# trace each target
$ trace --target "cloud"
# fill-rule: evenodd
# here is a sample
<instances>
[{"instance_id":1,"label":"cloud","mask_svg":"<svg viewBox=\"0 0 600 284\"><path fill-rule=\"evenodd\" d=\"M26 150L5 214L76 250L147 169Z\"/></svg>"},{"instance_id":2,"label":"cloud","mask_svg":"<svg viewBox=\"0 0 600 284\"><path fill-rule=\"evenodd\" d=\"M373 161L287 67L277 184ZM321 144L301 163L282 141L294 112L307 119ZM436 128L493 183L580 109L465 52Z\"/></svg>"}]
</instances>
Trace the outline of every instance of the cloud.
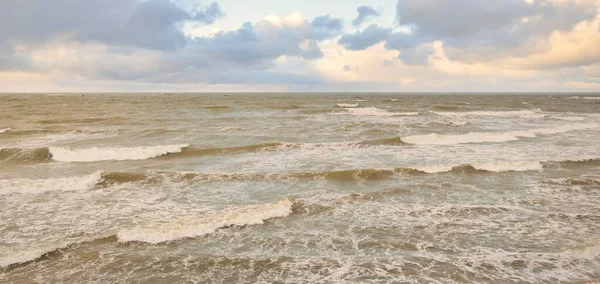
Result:
<instances>
[{"instance_id":1,"label":"cloud","mask_svg":"<svg viewBox=\"0 0 600 284\"><path fill-rule=\"evenodd\" d=\"M316 40L321 40L337 36L342 32L343 28L341 21L341 19L337 18L333 18L329 15L317 16L311 23L310 26L312 30L312 38Z\"/></svg>"},{"instance_id":2,"label":"cloud","mask_svg":"<svg viewBox=\"0 0 600 284\"><path fill-rule=\"evenodd\" d=\"M569 31L581 21L593 19L598 12L598 4L594 1L562 0L533 0L529 1L519 0L493 1L465 0L399 0L396 4L398 24L411 27L411 34L399 33L393 34L387 44L387 48L399 50L406 48L412 48L422 43L431 42L439 40L444 41L449 57L472 63L497 57L506 56L524 56L548 48L547 39L553 31Z\"/></svg>"},{"instance_id":3,"label":"cloud","mask_svg":"<svg viewBox=\"0 0 600 284\"><path fill-rule=\"evenodd\" d=\"M371 6L364 5L357 8L358 15L352 22L353 26L358 26L362 24L362 23L366 21L380 16L382 14Z\"/></svg>"},{"instance_id":4,"label":"cloud","mask_svg":"<svg viewBox=\"0 0 600 284\"><path fill-rule=\"evenodd\" d=\"M391 28L386 28L373 24L361 32L357 32L354 34L348 34L344 35L340 38L339 43L343 45L346 49L351 50L363 50L387 39L391 32Z\"/></svg>"},{"instance_id":5,"label":"cloud","mask_svg":"<svg viewBox=\"0 0 600 284\"><path fill-rule=\"evenodd\" d=\"M124 0L85 1L77 0L59 0L55 1L37 0L20 1L16 0L8 0L0 10L0 40L36 43L41 43L60 37L66 37L83 42L98 42L113 45L122 45L161 50L174 50L182 48L186 43L186 37L179 28L178 24L185 21L194 21L206 24L210 24L224 15L218 4L213 3L193 15L167 0L150 0L146 1Z\"/></svg>"},{"instance_id":6,"label":"cloud","mask_svg":"<svg viewBox=\"0 0 600 284\"><path fill-rule=\"evenodd\" d=\"M125 45L113 45L97 41L80 41L73 38L59 38L40 44L30 44L26 42L18 42L11 45L0 45L0 56L9 51L13 54L9 58L25 58L30 65L17 65L12 62L2 61L0 71L29 71L41 73L55 73L70 74L91 79L162 83L256 84L313 84L320 83L322 79L309 70L310 61L324 56L317 42L332 37L341 30L341 21L326 15L309 21L296 13L286 17L268 16L264 19L255 23L247 22L235 30L217 32L212 34L193 38L185 38L185 45L177 50L143 48ZM33 66L29 70L24 67ZM149 11L159 11L153 8Z\"/></svg>"}]
</instances>

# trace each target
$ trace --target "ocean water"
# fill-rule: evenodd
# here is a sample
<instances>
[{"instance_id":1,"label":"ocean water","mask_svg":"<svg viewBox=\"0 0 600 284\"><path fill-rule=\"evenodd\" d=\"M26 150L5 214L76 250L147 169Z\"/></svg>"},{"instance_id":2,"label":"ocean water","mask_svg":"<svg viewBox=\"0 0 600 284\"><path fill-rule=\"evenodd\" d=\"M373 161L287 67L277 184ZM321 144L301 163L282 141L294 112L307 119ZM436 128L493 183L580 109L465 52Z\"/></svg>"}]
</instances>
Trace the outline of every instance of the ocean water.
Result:
<instances>
[{"instance_id":1,"label":"ocean water","mask_svg":"<svg viewBox=\"0 0 600 284\"><path fill-rule=\"evenodd\" d=\"M272 283L586 283L600 280L600 100L598 95L548 94L351 94L0 94L0 283Z\"/></svg>"}]
</instances>

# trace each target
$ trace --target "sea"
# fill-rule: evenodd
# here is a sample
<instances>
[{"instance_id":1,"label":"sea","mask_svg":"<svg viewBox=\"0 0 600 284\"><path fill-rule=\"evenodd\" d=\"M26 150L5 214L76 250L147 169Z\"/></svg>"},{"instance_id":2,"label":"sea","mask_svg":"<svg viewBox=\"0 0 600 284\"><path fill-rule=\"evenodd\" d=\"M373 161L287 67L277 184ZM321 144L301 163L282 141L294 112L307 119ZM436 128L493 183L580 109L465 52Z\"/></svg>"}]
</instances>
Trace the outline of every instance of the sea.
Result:
<instances>
[{"instance_id":1,"label":"sea","mask_svg":"<svg viewBox=\"0 0 600 284\"><path fill-rule=\"evenodd\" d=\"M0 94L0 283L597 283L600 279L600 94L516 93L421 94L399 93L221 93L217 94L173 93L91 94Z\"/></svg>"}]
</instances>

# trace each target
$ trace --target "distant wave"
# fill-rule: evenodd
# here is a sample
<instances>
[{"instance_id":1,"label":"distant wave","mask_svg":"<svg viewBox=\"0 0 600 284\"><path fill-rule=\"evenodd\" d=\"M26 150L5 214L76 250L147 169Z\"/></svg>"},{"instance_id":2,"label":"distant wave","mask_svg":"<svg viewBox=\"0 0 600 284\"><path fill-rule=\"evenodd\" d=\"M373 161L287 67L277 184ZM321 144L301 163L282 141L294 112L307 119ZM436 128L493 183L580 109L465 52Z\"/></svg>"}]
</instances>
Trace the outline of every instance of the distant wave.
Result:
<instances>
[{"instance_id":1,"label":"distant wave","mask_svg":"<svg viewBox=\"0 0 600 284\"><path fill-rule=\"evenodd\" d=\"M12 129L10 128L3 128L5 129L0 129L0 134L7 132Z\"/></svg>"},{"instance_id":2,"label":"distant wave","mask_svg":"<svg viewBox=\"0 0 600 284\"><path fill-rule=\"evenodd\" d=\"M288 199L284 199L276 203L253 205L249 205L214 213L208 216L201 217L191 222L188 221L180 223L175 222L154 227L139 227L127 230L120 230L117 235L118 241L123 243L132 242L142 242L152 244L156 244L188 238L194 238L213 233L219 229L232 226L243 226L263 224L265 220L275 218L286 217L292 213L293 202Z\"/></svg>"},{"instance_id":3,"label":"distant wave","mask_svg":"<svg viewBox=\"0 0 600 284\"><path fill-rule=\"evenodd\" d=\"M459 112L431 112L438 115L445 116L484 116L507 117L511 117L515 116L520 117L535 117L543 115L540 109L530 110L508 111L481 111Z\"/></svg>"},{"instance_id":4,"label":"distant wave","mask_svg":"<svg viewBox=\"0 0 600 284\"><path fill-rule=\"evenodd\" d=\"M202 156L215 155L233 154L253 152L264 150L265 151L276 151L280 147L285 146L285 143L261 143L257 144L253 144L241 146L227 147L211 147L207 148L195 147L184 146L180 151L168 153L168 155L161 156L160 159L171 159Z\"/></svg>"},{"instance_id":5,"label":"distant wave","mask_svg":"<svg viewBox=\"0 0 600 284\"><path fill-rule=\"evenodd\" d=\"M154 183L199 181L206 182L257 180L284 181L291 181L303 179L320 179L343 182L370 181L383 180L398 175L416 175L446 173L487 173L538 171L548 168L565 167L587 165L596 165L600 163L600 159L583 159L574 161L568 160L550 161L506 161L463 164L410 166L391 168L369 168L306 172L284 173L275 174L271 173L234 173L210 173L188 172L154 172L150 173L122 172L103 172L96 186L109 186L115 184L135 182Z\"/></svg>"},{"instance_id":6,"label":"distant wave","mask_svg":"<svg viewBox=\"0 0 600 284\"><path fill-rule=\"evenodd\" d=\"M101 181L102 175L101 177L102 172L96 172L92 174L81 176L57 178L41 179L17 179L2 181L0 181L0 195L4 195L16 193L23 194L38 194L51 191L75 191L84 190L92 188Z\"/></svg>"},{"instance_id":7,"label":"distant wave","mask_svg":"<svg viewBox=\"0 0 600 284\"><path fill-rule=\"evenodd\" d=\"M583 97L583 99L592 100L600 100L600 97Z\"/></svg>"},{"instance_id":8,"label":"distant wave","mask_svg":"<svg viewBox=\"0 0 600 284\"><path fill-rule=\"evenodd\" d=\"M523 137L533 138L539 135L546 135L555 134L578 130L582 130L596 128L600 127L600 124L590 123L585 124L576 124L564 125L551 128L547 128L524 130L512 131L499 133L487 132L475 132L464 134L449 134L445 135L433 133L432 134L408 136L401 139L405 142L411 144L426 145L448 145L472 143L485 143L504 142L520 140Z\"/></svg>"},{"instance_id":9,"label":"distant wave","mask_svg":"<svg viewBox=\"0 0 600 284\"><path fill-rule=\"evenodd\" d=\"M99 148L99 147L79 149L61 148L49 148L53 160L65 162L85 162L108 161L141 160L160 156L168 154L181 152L183 148L188 147L188 144L182 144L178 145L143 146L135 147L113 147Z\"/></svg>"},{"instance_id":10,"label":"distant wave","mask_svg":"<svg viewBox=\"0 0 600 284\"><path fill-rule=\"evenodd\" d=\"M585 120L585 117L552 117L555 119L569 121L581 121Z\"/></svg>"},{"instance_id":11,"label":"distant wave","mask_svg":"<svg viewBox=\"0 0 600 284\"><path fill-rule=\"evenodd\" d=\"M366 107L362 108L348 108L344 109L348 112L342 113L333 113L336 114L343 114L359 116L378 116L382 117L405 116L414 116L420 114L417 112L390 112L386 110L375 107Z\"/></svg>"},{"instance_id":12,"label":"distant wave","mask_svg":"<svg viewBox=\"0 0 600 284\"><path fill-rule=\"evenodd\" d=\"M371 140L367 140L359 142L360 145L372 146L383 145L398 146L400 145L404 145L408 144L404 142L401 137L392 137L388 138L376 139Z\"/></svg>"},{"instance_id":13,"label":"distant wave","mask_svg":"<svg viewBox=\"0 0 600 284\"><path fill-rule=\"evenodd\" d=\"M344 108L351 108L358 107L358 104L354 104L342 103L339 103L335 104L339 107Z\"/></svg>"}]
</instances>

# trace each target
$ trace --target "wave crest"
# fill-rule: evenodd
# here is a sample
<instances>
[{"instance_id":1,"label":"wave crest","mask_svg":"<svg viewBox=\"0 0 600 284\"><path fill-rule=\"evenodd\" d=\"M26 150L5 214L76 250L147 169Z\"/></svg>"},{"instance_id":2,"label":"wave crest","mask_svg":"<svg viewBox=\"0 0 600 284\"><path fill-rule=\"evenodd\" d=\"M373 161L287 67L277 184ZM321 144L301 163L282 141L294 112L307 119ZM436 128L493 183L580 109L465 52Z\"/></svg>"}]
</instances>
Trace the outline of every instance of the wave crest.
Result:
<instances>
[{"instance_id":1,"label":"wave crest","mask_svg":"<svg viewBox=\"0 0 600 284\"><path fill-rule=\"evenodd\" d=\"M344 103L337 103L336 106L343 108L353 108L358 107L358 104L356 103L352 104Z\"/></svg>"},{"instance_id":2,"label":"wave crest","mask_svg":"<svg viewBox=\"0 0 600 284\"><path fill-rule=\"evenodd\" d=\"M15 193L19 193L38 194L51 191L75 191L84 190L92 188L101 181L102 176L102 172L96 172L90 175L60 178L40 179L17 179L0 182L0 195L3 195Z\"/></svg>"},{"instance_id":3,"label":"wave crest","mask_svg":"<svg viewBox=\"0 0 600 284\"><path fill-rule=\"evenodd\" d=\"M505 117L511 117L515 116L520 117L530 117L537 118L541 113L541 109L536 109L534 110L530 110L508 111L481 111L459 112L431 112L438 115L445 116L484 116Z\"/></svg>"},{"instance_id":4,"label":"wave crest","mask_svg":"<svg viewBox=\"0 0 600 284\"><path fill-rule=\"evenodd\" d=\"M187 222L180 224L168 224L152 228L137 228L119 231L117 235L118 240L123 243L134 242L142 242L152 244L156 244L173 241L181 239L198 237L215 232L217 229L233 226L242 226L263 224L265 220L281 217L286 217L292 213L293 202L288 199L284 199L276 203L256 205L248 205L238 208L215 213L209 216L206 216L194 222Z\"/></svg>"},{"instance_id":5,"label":"wave crest","mask_svg":"<svg viewBox=\"0 0 600 284\"><path fill-rule=\"evenodd\" d=\"M403 112L405 113L397 112L390 112L386 110L375 107L366 107L362 108L345 108L346 112L342 113L334 113L337 114L342 114L360 116L376 116L383 117L404 116L414 116L420 114L417 112Z\"/></svg>"},{"instance_id":6,"label":"wave crest","mask_svg":"<svg viewBox=\"0 0 600 284\"><path fill-rule=\"evenodd\" d=\"M84 149L56 148L49 148L54 160L65 162L86 162L109 161L140 160L166 155L172 153L176 153L181 152L183 148L188 147L188 144L182 144L178 145L143 146L137 147L111 147L101 148L97 147Z\"/></svg>"},{"instance_id":7,"label":"wave crest","mask_svg":"<svg viewBox=\"0 0 600 284\"><path fill-rule=\"evenodd\" d=\"M571 124L550 128L546 128L512 131L499 133L483 132L474 132L463 134L449 134L445 135L435 133L423 135L416 135L403 137L403 141L410 144L427 145L448 145L474 143L492 143L514 141L519 140L523 137L533 138L539 135L546 135L562 133L571 131L591 129L600 127L600 125L595 123L584 123L582 124Z\"/></svg>"}]
</instances>

